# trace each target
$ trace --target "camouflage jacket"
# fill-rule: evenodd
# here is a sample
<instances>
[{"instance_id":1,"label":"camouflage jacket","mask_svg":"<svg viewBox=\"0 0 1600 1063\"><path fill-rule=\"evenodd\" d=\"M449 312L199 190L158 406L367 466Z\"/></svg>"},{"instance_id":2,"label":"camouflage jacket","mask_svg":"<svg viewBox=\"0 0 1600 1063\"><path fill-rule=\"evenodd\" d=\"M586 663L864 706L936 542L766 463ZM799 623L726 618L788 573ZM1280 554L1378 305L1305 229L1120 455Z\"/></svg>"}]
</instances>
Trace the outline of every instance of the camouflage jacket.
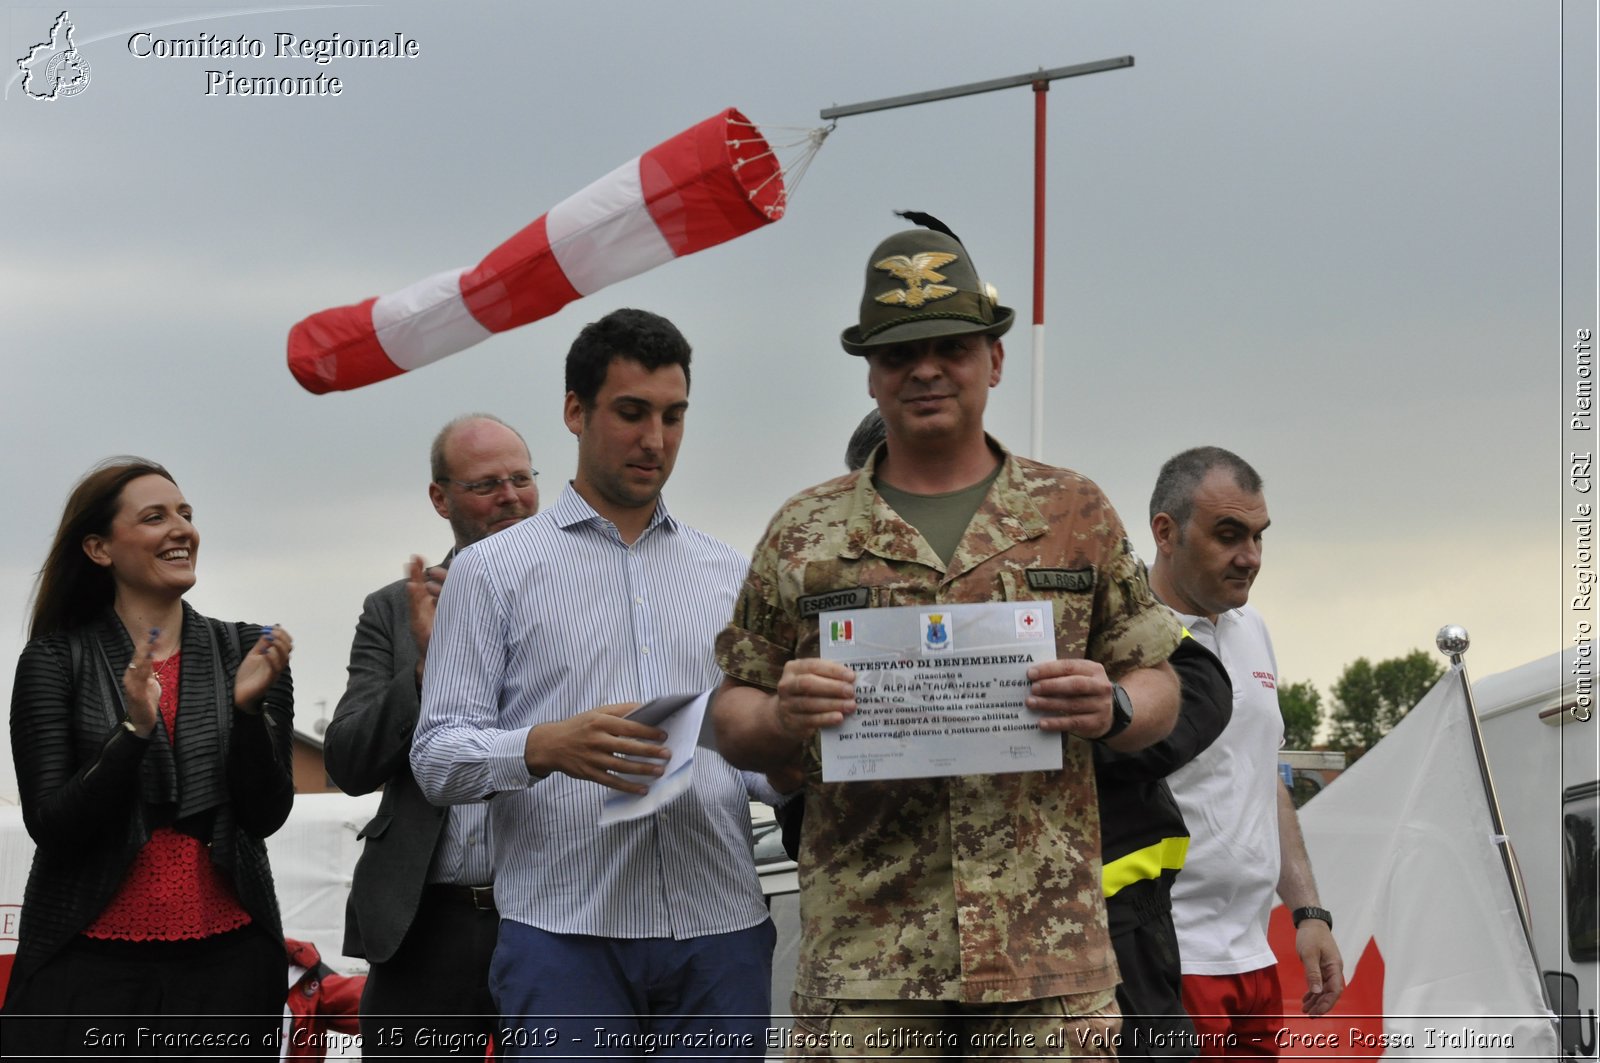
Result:
<instances>
[{"instance_id":1,"label":"camouflage jacket","mask_svg":"<svg viewBox=\"0 0 1600 1063\"><path fill-rule=\"evenodd\" d=\"M1098 809L1089 746L1068 738L1060 771L872 782L822 783L817 742L807 751L807 808L800 854L802 937L796 990L805 995L863 999L928 999L981 1003L1025 1000L1108 989L1118 981L1101 896ZM731 622L717 640L718 663L730 677L771 691L788 660L819 653L818 614L833 592L863 588L872 607L1036 599L1052 603L1059 656L1100 660L1113 677L1164 661L1179 641L1180 626L1154 599L1114 509L1093 483L1075 473L1005 454L1003 467L946 568L919 534L879 497L871 482L877 456L863 469L795 495L775 516L758 548Z\"/></svg>"}]
</instances>

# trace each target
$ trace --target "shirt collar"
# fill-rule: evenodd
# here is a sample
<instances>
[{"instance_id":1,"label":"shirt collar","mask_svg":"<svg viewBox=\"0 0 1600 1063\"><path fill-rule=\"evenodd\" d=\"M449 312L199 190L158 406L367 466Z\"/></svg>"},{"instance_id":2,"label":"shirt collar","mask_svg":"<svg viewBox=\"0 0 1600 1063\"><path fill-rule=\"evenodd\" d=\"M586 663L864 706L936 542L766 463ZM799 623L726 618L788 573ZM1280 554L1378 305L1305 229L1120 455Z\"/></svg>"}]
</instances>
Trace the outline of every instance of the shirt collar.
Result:
<instances>
[{"instance_id":1,"label":"shirt collar","mask_svg":"<svg viewBox=\"0 0 1600 1063\"><path fill-rule=\"evenodd\" d=\"M555 504L544 511L559 529L568 529L590 521L599 528L614 528L610 521L601 515L576 491L570 480ZM663 524L667 531L677 531L681 525L670 514L664 495L657 496L654 514L639 538L642 539Z\"/></svg>"},{"instance_id":2,"label":"shirt collar","mask_svg":"<svg viewBox=\"0 0 1600 1063\"><path fill-rule=\"evenodd\" d=\"M951 573L959 573L1014 543L1042 536L1049 527L1029 495L1023 471L1015 458L997 439L985 433L986 444L1002 459L1001 468L973 519L983 515L995 523L997 536L981 556L965 556L960 546L952 560ZM890 505L882 500L873 483L876 467L886 450L886 443L880 444L857 475L851 498L842 557L856 559L869 552L891 559L917 561L942 570L946 567L930 553L910 555L895 545L904 536L897 530L903 523Z\"/></svg>"},{"instance_id":3,"label":"shirt collar","mask_svg":"<svg viewBox=\"0 0 1600 1063\"><path fill-rule=\"evenodd\" d=\"M1191 630L1214 631L1225 622L1235 621L1242 614L1242 610L1237 608L1225 610L1219 613L1215 622L1203 615L1187 614L1175 609L1168 607L1184 626Z\"/></svg>"}]
</instances>

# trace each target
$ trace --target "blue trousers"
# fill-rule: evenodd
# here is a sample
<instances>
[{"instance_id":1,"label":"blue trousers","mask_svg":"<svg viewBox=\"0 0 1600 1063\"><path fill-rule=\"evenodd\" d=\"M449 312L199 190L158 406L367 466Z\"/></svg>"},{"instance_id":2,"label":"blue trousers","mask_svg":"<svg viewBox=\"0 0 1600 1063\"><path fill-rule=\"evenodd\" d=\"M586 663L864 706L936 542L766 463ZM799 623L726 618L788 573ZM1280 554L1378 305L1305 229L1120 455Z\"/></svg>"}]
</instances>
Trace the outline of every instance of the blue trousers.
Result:
<instances>
[{"instance_id":1,"label":"blue trousers","mask_svg":"<svg viewBox=\"0 0 1600 1063\"><path fill-rule=\"evenodd\" d=\"M770 1016L771 959L776 933L770 920L745 930L681 940L663 938L621 939L551 933L508 919L502 921L490 972L490 989L502 1018L505 1058L549 1060L563 1058L763 1058Z\"/></svg>"}]
</instances>

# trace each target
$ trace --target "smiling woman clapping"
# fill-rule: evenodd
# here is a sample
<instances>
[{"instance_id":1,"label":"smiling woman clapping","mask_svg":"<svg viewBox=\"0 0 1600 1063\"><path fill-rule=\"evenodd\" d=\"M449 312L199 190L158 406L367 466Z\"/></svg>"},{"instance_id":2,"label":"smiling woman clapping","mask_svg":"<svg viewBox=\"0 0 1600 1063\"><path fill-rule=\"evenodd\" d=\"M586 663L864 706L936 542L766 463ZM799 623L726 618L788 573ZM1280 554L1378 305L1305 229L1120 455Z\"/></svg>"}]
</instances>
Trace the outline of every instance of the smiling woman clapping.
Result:
<instances>
[{"instance_id":1,"label":"smiling woman clapping","mask_svg":"<svg viewBox=\"0 0 1600 1063\"><path fill-rule=\"evenodd\" d=\"M143 459L117 458L98 465L73 490L37 583L28 644L19 661L11 709L12 743L25 823L37 847L26 889L15 964L5 1005L4 1055L79 1055L92 1038L98 1054L275 1056L286 971L280 921L263 839L284 823L292 804L290 638L285 630L208 620L182 600L195 581L200 538L193 511L167 470Z\"/></svg>"}]
</instances>

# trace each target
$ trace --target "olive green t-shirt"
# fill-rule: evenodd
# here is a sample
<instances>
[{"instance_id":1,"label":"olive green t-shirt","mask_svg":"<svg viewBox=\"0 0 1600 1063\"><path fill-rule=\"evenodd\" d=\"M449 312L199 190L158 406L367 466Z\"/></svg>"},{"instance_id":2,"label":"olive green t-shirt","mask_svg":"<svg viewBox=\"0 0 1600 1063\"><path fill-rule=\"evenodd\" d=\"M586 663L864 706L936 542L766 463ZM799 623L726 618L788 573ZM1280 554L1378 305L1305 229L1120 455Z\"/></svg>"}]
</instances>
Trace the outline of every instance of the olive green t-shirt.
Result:
<instances>
[{"instance_id":1,"label":"olive green t-shirt","mask_svg":"<svg viewBox=\"0 0 1600 1063\"><path fill-rule=\"evenodd\" d=\"M918 531L942 561L948 566L967 528L1003 466L998 466L982 480L970 486L949 492L934 494L916 494L900 490L875 479L874 485L880 495L904 521Z\"/></svg>"}]
</instances>

